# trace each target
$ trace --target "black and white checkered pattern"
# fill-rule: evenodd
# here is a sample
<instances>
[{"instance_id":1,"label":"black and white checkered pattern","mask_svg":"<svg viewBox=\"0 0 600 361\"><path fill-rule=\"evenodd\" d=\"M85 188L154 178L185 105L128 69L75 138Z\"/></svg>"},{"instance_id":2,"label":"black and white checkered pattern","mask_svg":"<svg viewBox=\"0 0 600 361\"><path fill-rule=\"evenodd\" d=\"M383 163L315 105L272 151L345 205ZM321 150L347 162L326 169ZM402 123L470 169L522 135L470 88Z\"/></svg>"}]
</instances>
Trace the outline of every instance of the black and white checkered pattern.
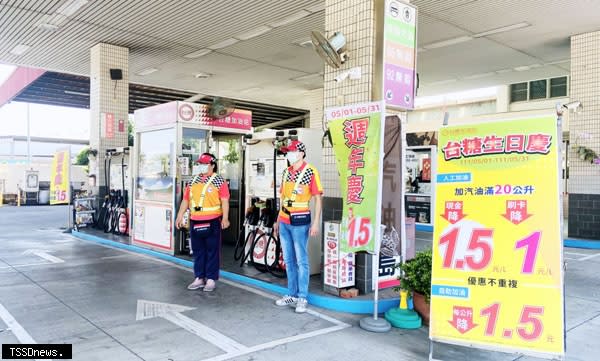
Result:
<instances>
[{"instance_id":1,"label":"black and white checkered pattern","mask_svg":"<svg viewBox=\"0 0 600 361\"><path fill-rule=\"evenodd\" d=\"M313 170L312 166L311 166L307 164L306 166L307 168L305 173L304 171L304 175L300 182L301 185L309 185L311 181L314 174L314 170ZM297 179L297 178L302 172L303 171L299 171L294 174L293 175L289 169L287 171L287 178L286 176L285 182L291 182L295 183Z\"/></svg>"},{"instance_id":2,"label":"black and white checkered pattern","mask_svg":"<svg viewBox=\"0 0 600 361\"><path fill-rule=\"evenodd\" d=\"M195 184L206 184L210 178L211 177L205 177L203 180L201 176L195 176L192 180L192 181L188 183L188 186L191 186ZM211 182L216 188L220 188L226 181L225 180L222 176L218 175Z\"/></svg>"}]
</instances>

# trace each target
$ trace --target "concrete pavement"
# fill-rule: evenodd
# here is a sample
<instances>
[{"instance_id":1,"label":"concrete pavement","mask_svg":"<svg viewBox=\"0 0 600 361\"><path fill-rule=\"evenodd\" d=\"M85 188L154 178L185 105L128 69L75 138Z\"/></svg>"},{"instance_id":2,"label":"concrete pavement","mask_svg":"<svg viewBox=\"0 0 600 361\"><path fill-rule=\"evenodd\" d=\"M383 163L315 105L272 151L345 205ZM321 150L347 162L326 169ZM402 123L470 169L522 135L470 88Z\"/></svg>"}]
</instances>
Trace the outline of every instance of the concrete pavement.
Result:
<instances>
[{"instance_id":1,"label":"concrete pavement","mask_svg":"<svg viewBox=\"0 0 600 361\"><path fill-rule=\"evenodd\" d=\"M59 229L66 224L66 207L1 207L0 215L0 343L22 343L32 339L38 343L72 343L75 360L354 360L427 360L429 348L427 328L411 331L395 329L386 334L375 334L362 331L357 325L361 316L324 311L313 307L308 314L296 315L291 308L282 309L272 305L276 295L228 281L221 282L215 292L188 291L185 286L193 279L189 269L149 257L78 240ZM567 260L566 287L568 360L596 360L600 350L596 340L600 338L600 251L567 249L565 255ZM467 348L436 344L435 357L445 360L534 360L528 358ZM426 240L431 234L419 233L418 237Z\"/></svg>"}]
</instances>

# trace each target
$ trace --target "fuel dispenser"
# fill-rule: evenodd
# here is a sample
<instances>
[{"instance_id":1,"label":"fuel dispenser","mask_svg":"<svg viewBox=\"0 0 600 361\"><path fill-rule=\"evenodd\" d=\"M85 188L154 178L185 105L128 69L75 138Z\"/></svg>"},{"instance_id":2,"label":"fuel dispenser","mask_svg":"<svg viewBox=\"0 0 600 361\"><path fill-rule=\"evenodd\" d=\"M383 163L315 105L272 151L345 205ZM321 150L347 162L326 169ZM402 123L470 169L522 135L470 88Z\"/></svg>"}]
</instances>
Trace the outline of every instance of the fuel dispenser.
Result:
<instances>
[{"instance_id":1,"label":"fuel dispenser","mask_svg":"<svg viewBox=\"0 0 600 361\"><path fill-rule=\"evenodd\" d=\"M174 223L186 185L198 171L195 162L203 152L212 152L218 158L218 173L227 180L231 193L229 218L232 226L222 234L224 242L234 242L237 235L234 230L239 222L242 171L241 146L242 135L251 133L252 112L246 110L236 109L227 116L216 118L210 116L209 105L177 101L137 110L134 114L135 126L135 153L136 165L135 170L132 236L131 243L174 255L189 254L188 231L176 229Z\"/></svg>"},{"instance_id":2,"label":"fuel dispenser","mask_svg":"<svg viewBox=\"0 0 600 361\"><path fill-rule=\"evenodd\" d=\"M251 138L245 136L245 169L246 179L244 204L247 209L253 203L260 206L275 205L271 211L277 214L280 208L280 189L283 173L288 166L285 154L277 151L280 145L290 140L298 140L306 144L306 155L305 160L320 171L322 170L322 148L321 141L322 135L319 130L304 128L299 128L280 131L268 130L253 134ZM320 235L309 238L308 250L310 259L310 274L319 274L321 267L320 263L322 247ZM264 262L263 257L255 257L255 262ZM314 215L314 202L311 202L311 211ZM250 226L246 227L246 235L251 231ZM264 229L258 232L267 232ZM248 243L245 247L251 247Z\"/></svg>"}]
</instances>

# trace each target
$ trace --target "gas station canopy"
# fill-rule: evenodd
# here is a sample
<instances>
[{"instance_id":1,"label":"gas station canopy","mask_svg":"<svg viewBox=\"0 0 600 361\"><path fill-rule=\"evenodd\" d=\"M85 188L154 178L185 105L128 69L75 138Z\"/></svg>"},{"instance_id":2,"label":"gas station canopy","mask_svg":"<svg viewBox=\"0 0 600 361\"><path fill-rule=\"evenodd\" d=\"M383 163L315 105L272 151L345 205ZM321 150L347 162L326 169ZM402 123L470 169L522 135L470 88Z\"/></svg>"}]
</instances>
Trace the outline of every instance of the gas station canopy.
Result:
<instances>
[{"instance_id":1,"label":"gas station canopy","mask_svg":"<svg viewBox=\"0 0 600 361\"><path fill-rule=\"evenodd\" d=\"M327 4L324 0L252 1L224 0L220 1L74 0L0 0L0 62L84 76L88 76L90 69L90 49L100 42L129 48L129 81L134 83L286 106L299 107L298 101L309 91L323 87L323 62L311 48L309 35L312 30L324 31ZM429 95L551 77L568 75L570 70L570 36L598 30L600 13L597 1L585 0L519 0L503 1L481 0L411 0L418 9L418 69L420 82L419 95ZM349 49L351 56L360 56L360 49ZM362 4L350 4L360 11Z\"/></svg>"},{"instance_id":2,"label":"gas station canopy","mask_svg":"<svg viewBox=\"0 0 600 361\"><path fill-rule=\"evenodd\" d=\"M55 72L46 72L21 91L13 100L23 102L79 108L89 108L90 101L89 97L90 85L89 77ZM302 116L307 115L306 111L298 109L246 101L236 100L235 103L238 108L252 111L253 124L255 127L293 118L299 119L276 128L304 127ZM131 114L138 109L173 101L182 100L192 97L195 93L152 86L129 83L129 113ZM207 96L195 101L207 105L213 101L213 96Z\"/></svg>"}]
</instances>

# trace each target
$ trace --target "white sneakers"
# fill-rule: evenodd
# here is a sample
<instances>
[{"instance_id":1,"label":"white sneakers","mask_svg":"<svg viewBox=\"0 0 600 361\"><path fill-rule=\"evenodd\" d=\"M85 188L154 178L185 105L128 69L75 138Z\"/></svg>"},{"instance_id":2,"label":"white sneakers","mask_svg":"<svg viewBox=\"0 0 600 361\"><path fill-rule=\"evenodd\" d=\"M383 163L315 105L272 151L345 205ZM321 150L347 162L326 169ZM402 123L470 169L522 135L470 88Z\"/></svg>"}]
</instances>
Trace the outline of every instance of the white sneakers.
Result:
<instances>
[{"instance_id":1,"label":"white sneakers","mask_svg":"<svg viewBox=\"0 0 600 361\"><path fill-rule=\"evenodd\" d=\"M213 279L208 279L205 283L204 279L197 278L189 285L187 286L188 290L194 290L201 289L203 288L205 292L210 292L214 291L216 287L216 283Z\"/></svg>"},{"instance_id":2,"label":"white sneakers","mask_svg":"<svg viewBox=\"0 0 600 361\"><path fill-rule=\"evenodd\" d=\"M208 279L204 288L204 292L210 292L214 291L216 287L216 283L214 280L210 279Z\"/></svg>"},{"instance_id":3,"label":"white sneakers","mask_svg":"<svg viewBox=\"0 0 600 361\"><path fill-rule=\"evenodd\" d=\"M298 298L296 305L295 312L298 313L303 313L307 312L307 300L304 298Z\"/></svg>"},{"instance_id":4,"label":"white sneakers","mask_svg":"<svg viewBox=\"0 0 600 361\"><path fill-rule=\"evenodd\" d=\"M307 310L307 300L304 298L298 298L292 297L288 295L286 295L281 298L277 300L276 300L275 304L278 306L286 306L295 307L295 312L298 313L305 313Z\"/></svg>"},{"instance_id":5,"label":"white sneakers","mask_svg":"<svg viewBox=\"0 0 600 361\"><path fill-rule=\"evenodd\" d=\"M288 296L290 295L286 295L281 298L277 300L276 300L275 304L278 306L292 306L290 307L296 306L297 301L298 299L294 297Z\"/></svg>"},{"instance_id":6,"label":"white sneakers","mask_svg":"<svg viewBox=\"0 0 600 361\"><path fill-rule=\"evenodd\" d=\"M206 287L205 286L205 283L203 279L197 278L195 278L194 282L187 286L188 290L195 290Z\"/></svg>"}]
</instances>

